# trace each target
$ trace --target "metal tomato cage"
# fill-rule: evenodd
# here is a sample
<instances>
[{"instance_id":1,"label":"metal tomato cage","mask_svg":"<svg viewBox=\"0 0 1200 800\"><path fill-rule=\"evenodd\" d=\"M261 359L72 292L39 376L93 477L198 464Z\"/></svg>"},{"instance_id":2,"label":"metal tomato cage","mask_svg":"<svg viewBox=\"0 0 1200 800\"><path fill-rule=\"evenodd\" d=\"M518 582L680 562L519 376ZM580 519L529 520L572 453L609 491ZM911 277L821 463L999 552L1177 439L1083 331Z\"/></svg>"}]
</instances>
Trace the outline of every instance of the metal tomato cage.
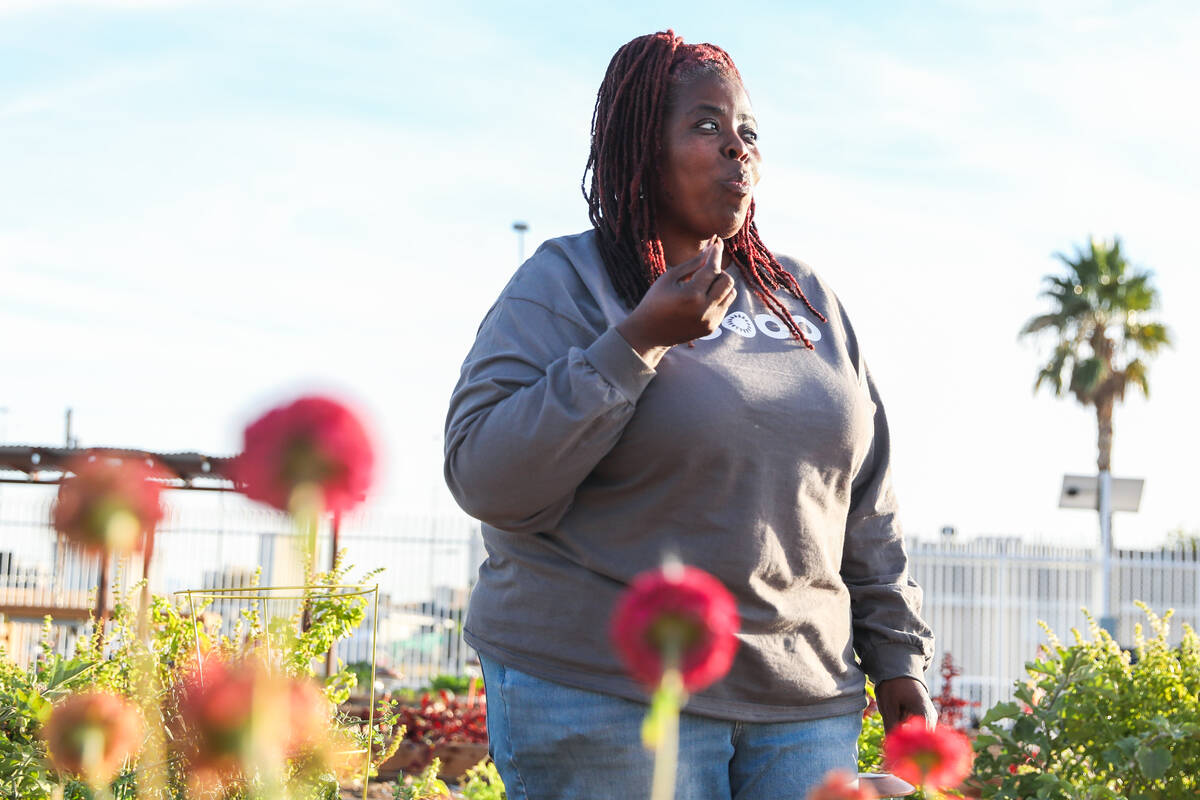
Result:
<instances>
[{"instance_id":1,"label":"metal tomato cage","mask_svg":"<svg viewBox=\"0 0 1200 800\"><path fill-rule=\"evenodd\" d=\"M262 639L268 662L273 662L272 651L273 640L270 605L280 603L308 603L323 599L363 598L371 609L371 664L366 748L338 752L339 756L363 755L362 798L366 800L370 784L371 754L376 738L375 715L375 687L377 672L376 648L379 624L379 585L342 584L316 587L309 585L214 589L188 589L175 592L175 597L186 599L191 617L197 665L203 665L205 657L201 644L200 611L210 603L219 600L241 600L253 602L267 617ZM332 659L336 646L329 651L328 659ZM332 672L332 663L327 662L327 668ZM200 679L203 684L204 674L201 670Z\"/></svg>"}]
</instances>

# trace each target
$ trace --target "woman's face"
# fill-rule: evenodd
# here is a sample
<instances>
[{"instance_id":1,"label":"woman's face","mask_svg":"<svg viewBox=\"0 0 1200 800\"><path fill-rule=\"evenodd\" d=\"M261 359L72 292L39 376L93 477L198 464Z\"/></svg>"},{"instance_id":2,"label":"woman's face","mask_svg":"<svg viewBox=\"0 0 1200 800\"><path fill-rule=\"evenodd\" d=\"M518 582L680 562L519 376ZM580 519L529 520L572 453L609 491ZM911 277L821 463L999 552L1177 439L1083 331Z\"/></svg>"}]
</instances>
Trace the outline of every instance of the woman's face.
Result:
<instances>
[{"instance_id":1,"label":"woman's face","mask_svg":"<svg viewBox=\"0 0 1200 800\"><path fill-rule=\"evenodd\" d=\"M738 80L712 74L706 74L674 87L673 100L663 120L663 155L660 167L661 182L655 211L661 239L670 264L672 251L683 253L717 234L724 238L734 235L745 222L759 176L761 158L757 144L757 127L747 95Z\"/></svg>"}]
</instances>

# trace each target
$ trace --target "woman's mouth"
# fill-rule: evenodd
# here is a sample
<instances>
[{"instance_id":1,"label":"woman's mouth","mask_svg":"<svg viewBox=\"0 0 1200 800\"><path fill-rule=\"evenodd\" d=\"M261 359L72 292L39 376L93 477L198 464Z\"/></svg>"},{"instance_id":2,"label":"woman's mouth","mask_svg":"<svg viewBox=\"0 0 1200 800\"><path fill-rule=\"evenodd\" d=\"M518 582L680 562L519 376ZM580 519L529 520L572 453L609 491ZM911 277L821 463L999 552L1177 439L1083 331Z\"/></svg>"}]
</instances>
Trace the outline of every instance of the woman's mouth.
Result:
<instances>
[{"instance_id":1,"label":"woman's mouth","mask_svg":"<svg viewBox=\"0 0 1200 800\"><path fill-rule=\"evenodd\" d=\"M721 181L721 186L734 193L740 196L745 196L751 193L753 186L748 179L738 177Z\"/></svg>"}]
</instances>

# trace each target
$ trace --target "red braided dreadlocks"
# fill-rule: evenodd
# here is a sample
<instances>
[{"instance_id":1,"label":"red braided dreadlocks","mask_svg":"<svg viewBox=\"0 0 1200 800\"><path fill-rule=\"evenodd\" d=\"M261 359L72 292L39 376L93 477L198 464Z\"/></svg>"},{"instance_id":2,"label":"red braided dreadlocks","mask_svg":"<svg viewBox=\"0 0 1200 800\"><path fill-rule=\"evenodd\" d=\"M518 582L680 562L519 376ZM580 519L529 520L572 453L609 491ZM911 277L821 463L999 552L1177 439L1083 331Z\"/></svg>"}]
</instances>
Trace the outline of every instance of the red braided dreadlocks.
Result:
<instances>
[{"instance_id":1,"label":"red braided dreadlocks","mask_svg":"<svg viewBox=\"0 0 1200 800\"><path fill-rule=\"evenodd\" d=\"M742 80L732 60L724 50L712 44L686 44L670 30L637 38L620 48L612 59L598 93L592 121L592 146L581 184L604 263L619 296L631 309L640 301L652 283L667 270L654 212L659 175L657 159L662 149L662 123L673 88L706 73ZM780 289L801 300L822 323L827 319L809 302L795 279L763 244L754 222L753 200L742 228L725 243L747 284L788 330L810 350L814 347L775 293Z\"/></svg>"}]
</instances>

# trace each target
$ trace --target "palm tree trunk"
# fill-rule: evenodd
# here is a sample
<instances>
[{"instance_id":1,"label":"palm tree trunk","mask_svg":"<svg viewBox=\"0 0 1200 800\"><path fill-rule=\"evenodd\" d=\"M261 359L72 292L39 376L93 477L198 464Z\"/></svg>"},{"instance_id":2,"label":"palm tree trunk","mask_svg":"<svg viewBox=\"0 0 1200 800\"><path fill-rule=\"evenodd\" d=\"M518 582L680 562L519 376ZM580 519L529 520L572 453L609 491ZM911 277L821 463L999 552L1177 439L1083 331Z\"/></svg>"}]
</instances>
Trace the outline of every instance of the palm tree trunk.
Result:
<instances>
[{"instance_id":1,"label":"palm tree trunk","mask_svg":"<svg viewBox=\"0 0 1200 800\"><path fill-rule=\"evenodd\" d=\"M1111 471L1111 458L1113 439L1113 420L1114 398L1110 395L1098 397L1095 399L1098 427L1098 471L1102 473Z\"/></svg>"}]
</instances>

